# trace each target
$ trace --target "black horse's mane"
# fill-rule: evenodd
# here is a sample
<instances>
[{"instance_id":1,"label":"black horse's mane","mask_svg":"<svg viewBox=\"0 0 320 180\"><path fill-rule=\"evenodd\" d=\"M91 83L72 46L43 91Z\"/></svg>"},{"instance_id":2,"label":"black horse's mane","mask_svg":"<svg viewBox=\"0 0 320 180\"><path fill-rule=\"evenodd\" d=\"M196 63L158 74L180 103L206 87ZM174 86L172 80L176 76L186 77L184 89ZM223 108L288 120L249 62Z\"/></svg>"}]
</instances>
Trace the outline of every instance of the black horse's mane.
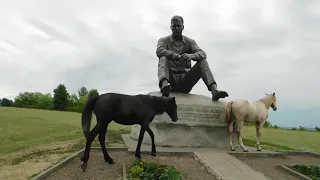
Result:
<instances>
[{"instance_id":1,"label":"black horse's mane","mask_svg":"<svg viewBox=\"0 0 320 180\"><path fill-rule=\"evenodd\" d=\"M137 95L139 97L143 100L150 106L154 107L155 108L157 113L163 113L165 110L168 102L169 102L167 97L161 97L149 95L141 94Z\"/></svg>"}]
</instances>

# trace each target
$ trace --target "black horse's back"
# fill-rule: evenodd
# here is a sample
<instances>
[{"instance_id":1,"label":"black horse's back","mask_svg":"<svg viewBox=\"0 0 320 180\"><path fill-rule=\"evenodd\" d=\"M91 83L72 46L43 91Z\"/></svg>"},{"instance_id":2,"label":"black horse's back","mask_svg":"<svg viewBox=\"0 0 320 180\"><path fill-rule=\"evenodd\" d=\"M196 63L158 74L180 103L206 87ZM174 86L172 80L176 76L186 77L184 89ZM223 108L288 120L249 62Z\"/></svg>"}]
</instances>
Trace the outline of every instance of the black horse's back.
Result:
<instances>
[{"instance_id":1,"label":"black horse's back","mask_svg":"<svg viewBox=\"0 0 320 180\"><path fill-rule=\"evenodd\" d=\"M142 124L143 122L141 116L155 112L154 107L155 109L154 102L154 97L147 95L129 95L117 93L107 93L101 95L99 99L96 101L95 110L96 115L109 119L109 121L113 120L117 123L124 125Z\"/></svg>"},{"instance_id":2,"label":"black horse's back","mask_svg":"<svg viewBox=\"0 0 320 180\"><path fill-rule=\"evenodd\" d=\"M82 125L85 136L89 133L90 129L91 120L92 112L94 112L97 118L98 124L103 122L103 124L112 122L112 120L120 124L125 125L141 124L145 123L140 119L144 118L141 116L149 115L153 116L164 112L169 98L141 94L137 95L130 95L118 93L111 93L106 93L90 99L88 101L84 108L82 115Z\"/></svg>"}]
</instances>

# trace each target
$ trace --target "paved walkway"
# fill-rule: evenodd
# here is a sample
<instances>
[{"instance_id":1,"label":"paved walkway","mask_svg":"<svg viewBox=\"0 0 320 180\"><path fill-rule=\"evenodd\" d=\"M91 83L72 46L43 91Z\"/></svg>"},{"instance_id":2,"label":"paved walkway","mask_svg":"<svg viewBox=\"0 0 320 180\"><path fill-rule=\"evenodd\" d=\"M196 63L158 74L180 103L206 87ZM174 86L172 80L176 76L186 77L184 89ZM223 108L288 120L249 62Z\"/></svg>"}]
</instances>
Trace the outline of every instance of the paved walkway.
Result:
<instances>
[{"instance_id":1,"label":"paved walkway","mask_svg":"<svg viewBox=\"0 0 320 180\"><path fill-rule=\"evenodd\" d=\"M157 146L157 154L164 152L172 152L170 153L179 152L192 152L195 154L195 158L197 159L207 166L208 170L214 173L218 180L271 180L262 174L254 170L250 167L233 156L227 153L232 153L257 154L255 155L262 154L279 154L281 153L266 150L258 151L252 147L246 147L250 152L244 152L238 148L234 151L230 152L229 148L203 148L181 147L182 148L174 147L165 147ZM123 134L122 137L126 146L128 147L128 152L134 152L138 142L130 138L128 134ZM141 152L151 152L151 145L142 144L141 148Z\"/></svg>"},{"instance_id":2,"label":"paved walkway","mask_svg":"<svg viewBox=\"0 0 320 180\"><path fill-rule=\"evenodd\" d=\"M254 170L233 156L230 155L226 153L212 152L195 152L195 155L198 160L205 164L210 171L217 175L217 179L222 180L271 180L262 174Z\"/></svg>"}]
</instances>

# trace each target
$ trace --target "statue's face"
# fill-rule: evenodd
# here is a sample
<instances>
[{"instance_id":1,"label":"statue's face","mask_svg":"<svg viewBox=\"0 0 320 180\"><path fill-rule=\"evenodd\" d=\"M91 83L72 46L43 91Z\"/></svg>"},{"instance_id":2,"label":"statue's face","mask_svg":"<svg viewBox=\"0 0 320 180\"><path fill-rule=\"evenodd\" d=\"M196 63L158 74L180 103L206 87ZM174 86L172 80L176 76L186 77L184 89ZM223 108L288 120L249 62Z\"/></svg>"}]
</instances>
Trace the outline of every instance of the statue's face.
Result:
<instances>
[{"instance_id":1,"label":"statue's face","mask_svg":"<svg viewBox=\"0 0 320 180\"><path fill-rule=\"evenodd\" d=\"M176 36L182 35L182 31L184 28L182 21L180 19L176 19L178 20L172 22L170 27L172 31L172 33L175 37Z\"/></svg>"}]
</instances>

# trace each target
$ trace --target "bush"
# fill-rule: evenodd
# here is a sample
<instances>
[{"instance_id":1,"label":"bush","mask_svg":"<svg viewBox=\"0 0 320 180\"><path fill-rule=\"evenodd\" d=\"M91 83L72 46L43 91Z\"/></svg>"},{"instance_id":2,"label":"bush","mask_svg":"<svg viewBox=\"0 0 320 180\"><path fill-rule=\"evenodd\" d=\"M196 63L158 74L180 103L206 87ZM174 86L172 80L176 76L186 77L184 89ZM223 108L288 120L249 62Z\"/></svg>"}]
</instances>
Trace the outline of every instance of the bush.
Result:
<instances>
[{"instance_id":1,"label":"bush","mask_svg":"<svg viewBox=\"0 0 320 180\"><path fill-rule=\"evenodd\" d=\"M309 177L314 180L320 180L320 166L318 165L312 165L302 164L299 164L295 165L288 165L286 166L296 171Z\"/></svg>"},{"instance_id":2,"label":"bush","mask_svg":"<svg viewBox=\"0 0 320 180\"><path fill-rule=\"evenodd\" d=\"M157 180L182 180L184 179L182 175L180 173L174 166L170 165L163 164L159 164L152 162L148 163L144 161L138 160L133 164L129 165L126 166L127 178L130 180L148 180L152 179Z\"/></svg>"},{"instance_id":3,"label":"bush","mask_svg":"<svg viewBox=\"0 0 320 180\"><path fill-rule=\"evenodd\" d=\"M299 126L299 129L297 130L302 131L306 131L306 128L302 126Z\"/></svg>"},{"instance_id":4,"label":"bush","mask_svg":"<svg viewBox=\"0 0 320 180\"><path fill-rule=\"evenodd\" d=\"M264 128L271 128L272 126L272 125L269 121L265 121Z\"/></svg>"}]
</instances>

